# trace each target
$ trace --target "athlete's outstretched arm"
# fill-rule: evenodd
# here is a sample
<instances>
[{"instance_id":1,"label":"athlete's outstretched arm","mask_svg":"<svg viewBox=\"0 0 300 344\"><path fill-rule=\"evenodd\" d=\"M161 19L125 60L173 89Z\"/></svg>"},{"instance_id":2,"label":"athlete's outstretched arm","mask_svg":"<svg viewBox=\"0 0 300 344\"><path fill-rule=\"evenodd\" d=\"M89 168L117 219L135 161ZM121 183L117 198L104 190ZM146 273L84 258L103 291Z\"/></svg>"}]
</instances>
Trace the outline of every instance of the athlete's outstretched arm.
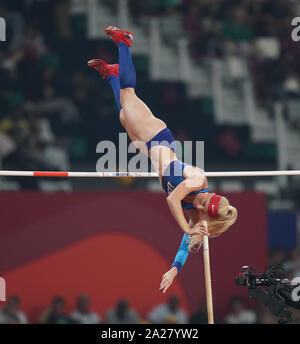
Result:
<instances>
[{"instance_id":1,"label":"athlete's outstretched arm","mask_svg":"<svg viewBox=\"0 0 300 344\"><path fill-rule=\"evenodd\" d=\"M181 202L189 193L199 190L202 186L204 182L204 176L196 176L192 178L186 179L175 188L169 195L166 199L171 212L176 221L180 227L185 233L189 235L200 234L207 234L206 229L198 224L191 228L185 219L182 207Z\"/></svg>"},{"instance_id":2,"label":"athlete's outstretched arm","mask_svg":"<svg viewBox=\"0 0 300 344\"><path fill-rule=\"evenodd\" d=\"M164 274L160 285L160 290L164 290L163 291L164 294L171 285L173 283L174 279L180 271L187 259L189 254L188 245L188 235L184 233L181 243L180 247L177 253L173 262L170 270Z\"/></svg>"}]
</instances>

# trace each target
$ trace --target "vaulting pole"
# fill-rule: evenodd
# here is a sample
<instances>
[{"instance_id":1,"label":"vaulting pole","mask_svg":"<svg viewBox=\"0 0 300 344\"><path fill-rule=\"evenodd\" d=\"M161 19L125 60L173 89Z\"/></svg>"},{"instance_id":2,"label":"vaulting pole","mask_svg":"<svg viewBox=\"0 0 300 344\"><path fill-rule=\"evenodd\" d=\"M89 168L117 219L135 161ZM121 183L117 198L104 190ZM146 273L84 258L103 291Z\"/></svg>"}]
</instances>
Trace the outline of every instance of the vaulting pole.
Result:
<instances>
[{"instance_id":1,"label":"vaulting pole","mask_svg":"<svg viewBox=\"0 0 300 344\"><path fill-rule=\"evenodd\" d=\"M214 324L213 300L212 291L211 275L210 262L209 247L209 243L208 236L204 234L203 241L203 248L204 268L205 277L206 295L207 312L208 320L208 324Z\"/></svg>"}]
</instances>

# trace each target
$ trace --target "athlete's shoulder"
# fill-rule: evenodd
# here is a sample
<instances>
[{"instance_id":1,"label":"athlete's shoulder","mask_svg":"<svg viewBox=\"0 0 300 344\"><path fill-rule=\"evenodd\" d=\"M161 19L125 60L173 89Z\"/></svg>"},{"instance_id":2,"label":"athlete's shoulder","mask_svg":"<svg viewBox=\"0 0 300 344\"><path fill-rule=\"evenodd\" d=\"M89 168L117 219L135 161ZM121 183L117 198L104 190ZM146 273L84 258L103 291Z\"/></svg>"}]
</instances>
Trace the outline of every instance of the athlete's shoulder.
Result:
<instances>
[{"instance_id":1,"label":"athlete's shoulder","mask_svg":"<svg viewBox=\"0 0 300 344\"><path fill-rule=\"evenodd\" d=\"M197 183L197 182L201 183L201 184L205 182L207 186L207 179L205 175L203 170L197 167L189 165L186 165L184 168L183 172L183 176L185 180L189 180L193 181Z\"/></svg>"}]
</instances>

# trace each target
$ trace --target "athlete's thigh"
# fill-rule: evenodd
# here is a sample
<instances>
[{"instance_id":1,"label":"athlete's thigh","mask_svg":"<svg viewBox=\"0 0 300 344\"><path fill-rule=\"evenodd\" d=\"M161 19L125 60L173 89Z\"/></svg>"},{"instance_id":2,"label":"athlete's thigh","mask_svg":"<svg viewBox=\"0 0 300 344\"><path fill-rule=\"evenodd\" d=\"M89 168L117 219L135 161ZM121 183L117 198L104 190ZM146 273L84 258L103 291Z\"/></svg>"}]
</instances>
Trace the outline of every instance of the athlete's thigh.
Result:
<instances>
[{"instance_id":1,"label":"athlete's thigh","mask_svg":"<svg viewBox=\"0 0 300 344\"><path fill-rule=\"evenodd\" d=\"M125 122L127 127L133 134L137 139L142 141L147 142L151 139L160 131L166 128L166 124L161 120L155 117L151 112L148 107L146 107L144 103L139 100L134 100L131 102L126 102L126 104L123 108Z\"/></svg>"},{"instance_id":2,"label":"athlete's thigh","mask_svg":"<svg viewBox=\"0 0 300 344\"><path fill-rule=\"evenodd\" d=\"M141 141L140 139L136 137L128 125L126 125L125 114L124 116L124 112L123 108L120 112L120 119L121 123L125 129L131 141L133 142L137 149L138 149L147 156L148 156L148 150L146 146L145 142Z\"/></svg>"}]
</instances>

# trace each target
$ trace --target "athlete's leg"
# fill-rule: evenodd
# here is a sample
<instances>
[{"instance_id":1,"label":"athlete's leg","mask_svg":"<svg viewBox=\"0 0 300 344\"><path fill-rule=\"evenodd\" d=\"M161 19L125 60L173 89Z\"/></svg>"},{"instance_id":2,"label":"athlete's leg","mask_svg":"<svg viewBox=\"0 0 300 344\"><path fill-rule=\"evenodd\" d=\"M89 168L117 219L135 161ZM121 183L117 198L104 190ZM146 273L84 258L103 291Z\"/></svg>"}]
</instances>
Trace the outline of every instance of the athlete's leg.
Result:
<instances>
[{"instance_id":1,"label":"athlete's leg","mask_svg":"<svg viewBox=\"0 0 300 344\"><path fill-rule=\"evenodd\" d=\"M144 144L136 137L132 131L126 124L124 112L120 103L120 90L119 73L119 69L118 65L110 65L99 59L89 60L88 65L95 69L100 73L102 77L108 81L113 91L117 105L120 111L120 121L123 126L127 132L132 142L134 142L136 147L142 151L146 155L148 155L148 152Z\"/></svg>"},{"instance_id":2,"label":"athlete's leg","mask_svg":"<svg viewBox=\"0 0 300 344\"><path fill-rule=\"evenodd\" d=\"M120 97L120 92L119 71L119 65L117 64L111 65L100 59L93 59L88 61L88 66L97 70L102 77L102 78L107 80L111 87L112 88L119 111L121 110Z\"/></svg>"},{"instance_id":3,"label":"athlete's leg","mask_svg":"<svg viewBox=\"0 0 300 344\"><path fill-rule=\"evenodd\" d=\"M120 103L120 90L119 77L115 75L112 74L107 77L107 81L108 81L113 91L114 95L119 111L121 111L122 107Z\"/></svg>"},{"instance_id":4,"label":"athlete's leg","mask_svg":"<svg viewBox=\"0 0 300 344\"><path fill-rule=\"evenodd\" d=\"M132 141L144 141L141 137L136 135L131 125L127 123L126 119L132 116L126 116L127 110L126 113L122 110L122 106L120 102L120 88L119 69L119 65L111 65L100 59L93 59L88 62L88 65L98 71L102 77L108 81L113 91L118 108L120 111L120 120L123 126L128 133ZM143 105L142 111L139 111L140 116L132 115L136 118L143 118L142 116L149 116L152 118L154 117L150 110L146 106L145 104L140 101ZM129 83L131 86L132 78L136 78L135 77L132 72L130 78L128 78L128 75L123 73L124 77L122 78L123 82ZM124 103L128 104L128 97L123 95ZM125 88L128 92L131 88ZM128 93L125 91L121 93ZM135 97L137 100L139 98Z\"/></svg>"},{"instance_id":5,"label":"athlete's leg","mask_svg":"<svg viewBox=\"0 0 300 344\"><path fill-rule=\"evenodd\" d=\"M153 138L157 133L166 128L166 124L161 120L155 117L147 106L136 95L133 89L129 88L125 88L120 90L120 102L122 106L124 112L124 116L127 127L129 127L137 138L142 141L147 142Z\"/></svg>"},{"instance_id":6,"label":"athlete's leg","mask_svg":"<svg viewBox=\"0 0 300 344\"><path fill-rule=\"evenodd\" d=\"M119 51L119 69L120 93L120 101L124 116L124 122L127 128L138 140L147 142L154 137L157 133L166 128L166 124L162 121L154 116L150 110L136 95L134 90L136 81L136 75L130 52L131 41L133 33L122 31L112 27L106 28L106 33L112 38L118 47Z\"/></svg>"},{"instance_id":7,"label":"athlete's leg","mask_svg":"<svg viewBox=\"0 0 300 344\"><path fill-rule=\"evenodd\" d=\"M144 142L142 141L137 137L136 137L132 131L126 124L125 118L124 111L125 110L121 109L120 114L120 121L122 125L125 129L130 139L139 150L147 156L148 156L148 151L146 146Z\"/></svg>"},{"instance_id":8,"label":"athlete's leg","mask_svg":"<svg viewBox=\"0 0 300 344\"><path fill-rule=\"evenodd\" d=\"M137 141L138 139L138 138L134 136L134 135L131 131L126 125L126 123L123 109L121 109L120 112L119 116L120 120L121 123L124 128L127 132L132 142Z\"/></svg>"}]
</instances>

